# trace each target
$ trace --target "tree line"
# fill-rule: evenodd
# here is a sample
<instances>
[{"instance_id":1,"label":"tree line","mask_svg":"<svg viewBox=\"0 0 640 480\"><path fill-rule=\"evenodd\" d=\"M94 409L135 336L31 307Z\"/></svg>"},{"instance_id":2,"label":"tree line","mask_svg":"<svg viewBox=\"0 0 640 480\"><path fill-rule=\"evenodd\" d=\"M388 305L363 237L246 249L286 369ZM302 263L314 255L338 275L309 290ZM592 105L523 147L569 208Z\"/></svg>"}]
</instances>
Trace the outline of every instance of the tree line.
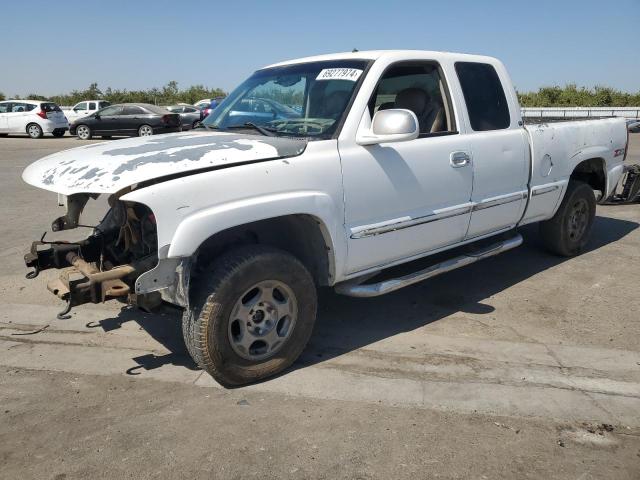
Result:
<instances>
[{"instance_id":1,"label":"tree line","mask_svg":"<svg viewBox=\"0 0 640 480\"><path fill-rule=\"evenodd\" d=\"M24 99L43 100L49 100L61 105L71 106L80 101L91 99L99 99L106 100L112 103L137 102L164 105L179 103L187 103L192 104L203 98L211 98L227 95L222 89L205 87L204 85L195 85L181 90L176 81L171 81L161 88L154 88L142 90L113 89L109 87L103 91L99 88L97 83L92 83L86 90L74 90L69 93L46 97L35 93L27 95ZM518 97L522 106L529 107L640 107L640 91L633 93L624 92L610 87L598 86L593 88L579 87L575 84L568 84L563 87L557 86L543 87L534 92L518 92ZM0 92L0 100L5 100L5 95Z\"/></svg>"},{"instance_id":2,"label":"tree line","mask_svg":"<svg viewBox=\"0 0 640 480\"><path fill-rule=\"evenodd\" d=\"M226 92L219 88L209 88L203 85L194 85L184 89L179 89L177 81L170 81L164 87L141 90L115 89L108 87L104 91L99 88L97 83L93 83L87 88L83 90L73 90L69 93L49 96L44 96L37 93L31 93L21 98L33 100L50 101L63 106L72 106L81 101L88 100L106 100L113 104L133 102L138 103L147 103L159 105L169 105L179 103L187 103L192 104L202 99L225 96ZM5 95L0 91L0 100L5 100ZM15 96L11 99L20 99L20 96Z\"/></svg>"}]
</instances>

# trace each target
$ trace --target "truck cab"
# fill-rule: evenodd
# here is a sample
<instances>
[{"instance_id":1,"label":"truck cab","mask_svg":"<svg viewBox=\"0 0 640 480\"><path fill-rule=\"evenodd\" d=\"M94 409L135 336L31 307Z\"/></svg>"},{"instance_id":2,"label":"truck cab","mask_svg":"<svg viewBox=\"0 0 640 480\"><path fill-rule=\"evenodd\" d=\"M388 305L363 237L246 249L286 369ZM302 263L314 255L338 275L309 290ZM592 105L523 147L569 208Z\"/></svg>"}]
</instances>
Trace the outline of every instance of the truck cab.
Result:
<instances>
[{"instance_id":1,"label":"truck cab","mask_svg":"<svg viewBox=\"0 0 640 480\"><path fill-rule=\"evenodd\" d=\"M101 109L110 105L110 102L102 100L88 100L79 102L73 106L70 110L65 110L65 115L69 121L71 123L81 118L91 115Z\"/></svg>"}]
</instances>

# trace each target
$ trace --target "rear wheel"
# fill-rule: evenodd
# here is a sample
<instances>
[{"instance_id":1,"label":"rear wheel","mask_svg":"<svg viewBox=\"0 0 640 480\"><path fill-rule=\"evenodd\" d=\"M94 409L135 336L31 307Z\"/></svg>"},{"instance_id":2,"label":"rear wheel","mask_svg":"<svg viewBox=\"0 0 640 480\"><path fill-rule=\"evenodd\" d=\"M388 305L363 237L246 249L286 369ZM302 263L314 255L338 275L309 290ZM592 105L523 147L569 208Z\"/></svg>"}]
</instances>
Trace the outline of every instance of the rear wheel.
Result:
<instances>
[{"instance_id":1,"label":"rear wheel","mask_svg":"<svg viewBox=\"0 0 640 480\"><path fill-rule=\"evenodd\" d=\"M53 136L59 138L64 136L65 132L64 130L54 130L52 133Z\"/></svg>"},{"instance_id":2,"label":"rear wheel","mask_svg":"<svg viewBox=\"0 0 640 480\"><path fill-rule=\"evenodd\" d=\"M138 132L138 136L149 136L153 135L153 130L151 126L147 125L143 125L139 127Z\"/></svg>"},{"instance_id":3,"label":"rear wheel","mask_svg":"<svg viewBox=\"0 0 640 480\"><path fill-rule=\"evenodd\" d=\"M38 124L32 123L28 125L27 124L26 130L27 134L32 138L35 139L42 138L43 134L43 130L42 129Z\"/></svg>"},{"instance_id":4,"label":"rear wheel","mask_svg":"<svg viewBox=\"0 0 640 480\"><path fill-rule=\"evenodd\" d=\"M76 134L80 140L88 140L92 138L92 132L89 126L85 125L78 125L76 129Z\"/></svg>"},{"instance_id":5,"label":"rear wheel","mask_svg":"<svg viewBox=\"0 0 640 480\"><path fill-rule=\"evenodd\" d=\"M251 246L237 249L225 254L208 269L193 285L190 308L185 311L183 318L183 332L188 350L197 363L224 386L236 386L254 382L276 374L290 366L303 350L311 334L315 320L317 301L315 285L311 276L302 263L290 254L273 248L261 246Z\"/></svg>"},{"instance_id":6,"label":"rear wheel","mask_svg":"<svg viewBox=\"0 0 640 480\"><path fill-rule=\"evenodd\" d=\"M556 254L564 256L575 256L583 251L589 239L596 210L596 202L593 190L588 184L578 181L571 180L562 202L555 215L549 220L540 223L540 231L542 239L547 249Z\"/></svg>"}]
</instances>

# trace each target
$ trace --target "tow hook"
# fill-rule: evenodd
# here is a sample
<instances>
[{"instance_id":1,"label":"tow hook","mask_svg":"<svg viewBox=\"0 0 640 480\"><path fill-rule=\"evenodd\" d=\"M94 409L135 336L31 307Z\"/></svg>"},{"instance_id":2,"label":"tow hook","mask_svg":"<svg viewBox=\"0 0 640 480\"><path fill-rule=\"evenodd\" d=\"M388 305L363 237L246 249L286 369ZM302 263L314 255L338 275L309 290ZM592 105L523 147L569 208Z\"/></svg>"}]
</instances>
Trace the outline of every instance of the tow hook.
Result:
<instances>
[{"instance_id":1,"label":"tow hook","mask_svg":"<svg viewBox=\"0 0 640 480\"><path fill-rule=\"evenodd\" d=\"M66 301L66 307L57 315L58 319L70 319L69 313L72 307L88 303L101 303L112 298L128 296L131 288L122 279L135 272L135 268L130 265L121 265L105 271L101 271L93 265L87 262L74 252L69 252L66 256L67 262L73 266L62 269L59 279L51 280L47 285L47 289L62 300Z\"/></svg>"}]
</instances>

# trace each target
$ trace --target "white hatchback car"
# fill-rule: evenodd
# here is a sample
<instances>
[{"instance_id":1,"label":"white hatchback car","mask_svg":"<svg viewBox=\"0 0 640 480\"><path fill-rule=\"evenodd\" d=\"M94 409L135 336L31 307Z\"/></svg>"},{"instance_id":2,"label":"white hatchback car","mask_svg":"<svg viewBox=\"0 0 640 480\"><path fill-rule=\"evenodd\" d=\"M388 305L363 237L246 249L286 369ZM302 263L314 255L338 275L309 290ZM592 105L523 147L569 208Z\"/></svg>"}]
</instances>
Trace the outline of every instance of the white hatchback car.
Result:
<instances>
[{"instance_id":1,"label":"white hatchback car","mask_svg":"<svg viewBox=\"0 0 640 480\"><path fill-rule=\"evenodd\" d=\"M40 138L46 133L50 133L56 137L62 137L69 128L69 124L67 119L58 105L52 102L28 100L8 100L4 101L0 101L0 136L5 136L8 134L27 134L32 138Z\"/></svg>"}]
</instances>

